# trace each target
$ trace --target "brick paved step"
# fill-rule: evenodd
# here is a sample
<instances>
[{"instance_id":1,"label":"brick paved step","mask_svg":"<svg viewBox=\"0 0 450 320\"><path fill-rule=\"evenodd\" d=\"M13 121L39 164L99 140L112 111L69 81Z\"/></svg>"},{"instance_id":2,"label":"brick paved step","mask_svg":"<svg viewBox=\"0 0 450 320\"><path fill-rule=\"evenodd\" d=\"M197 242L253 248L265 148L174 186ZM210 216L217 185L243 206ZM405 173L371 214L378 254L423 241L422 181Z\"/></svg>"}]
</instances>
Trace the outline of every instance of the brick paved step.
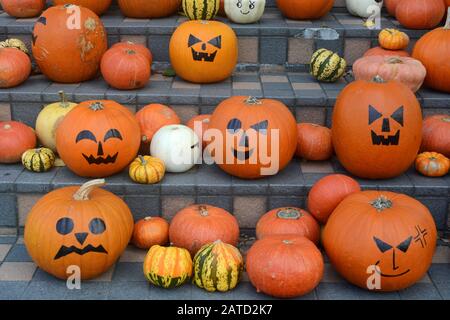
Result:
<instances>
[{"instance_id":1,"label":"brick paved step","mask_svg":"<svg viewBox=\"0 0 450 320\"><path fill-rule=\"evenodd\" d=\"M178 210L186 206L195 203L206 203L218 206L234 213L240 223L240 227L251 235L260 216L271 209L283 206L292 206L305 207L306 197L312 185L323 176L333 173L346 173L336 160L328 162L302 162L294 159L290 165L276 176L257 180L242 180L228 175L215 166L200 165L186 173L180 174L167 174L161 183L153 185L142 185L132 182L126 171L111 177L107 178L107 189L123 197L131 209L136 220L147 215L161 215L170 220ZM15 233L23 228L27 214L36 201L44 194L54 189L70 185L81 185L86 179L78 177L65 168L55 168L46 173L39 174L28 172L18 165L0 165L0 234ZM357 179L364 189L388 190L408 194L425 204L432 212L439 230L445 232L450 231L448 222L450 199L450 176L434 179L420 176L412 169L398 178L386 180L371 180Z\"/></svg>"},{"instance_id":2,"label":"brick paved step","mask_svg":"<svg viewBox=\"0 0 450 320\"><path fill-rule=\"evenodd\" d=\"M231 23L225 18L219 17L218 19L231 25L239 38L239 63L245 66L255 68L262 64L287 65L295 69L304 70L314 50L318 48L325 47L338 52L345 57L350 65L368 49L377 45L378 30L371 30L363 26L363 19L352 16L343 8L339 10L334 9L331 13L319 20L311 21L296 21L285 19L277 8L267 8L263 17L259 23L254 24L242 25ZM187 18L177 15L162 19L129 19L124 17L117 8L113 9L101 17L107 30L110 44L125 40L130 40L146 44L151 48L156 62L169 62L168 49L169 39L175 28ZM31 44L31 33L36 18L28 19L15 19L2 12L0 16L0 40L7 37L15 37L23 39L26 43ZM303 34L305 29L327 27L337 30L339 37L334 40L321 40L305 39ZM403 30L395 19L384 14L381 21L382 27L398 27ZM404 30L411 38L411 49L416 40L426 32L425 30Z\"/></svg>"}]
</instances>

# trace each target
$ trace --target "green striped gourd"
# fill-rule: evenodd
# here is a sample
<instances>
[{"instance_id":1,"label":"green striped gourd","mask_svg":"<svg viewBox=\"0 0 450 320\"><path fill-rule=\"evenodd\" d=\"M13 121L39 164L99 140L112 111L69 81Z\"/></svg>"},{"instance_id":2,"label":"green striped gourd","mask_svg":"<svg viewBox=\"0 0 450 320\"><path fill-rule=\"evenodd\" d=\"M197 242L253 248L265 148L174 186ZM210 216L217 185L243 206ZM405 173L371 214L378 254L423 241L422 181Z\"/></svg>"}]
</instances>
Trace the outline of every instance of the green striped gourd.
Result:
<instances>
[{"instance_id":1,"label":"green striped gourd","mask_svg":"<svg viewBox=\"0 0 450 320\"><path fill-rule=\"evenodd\" d=\"M218 12L220 5L220 0L182 0L182 5L184 13L190 20L210 20L214 18Z\"/></svg>"},{"instance_id":2,"label":"green striped gourd","mask_svg":"<svg viewBox=\"0 0 450 320\"><path fill-rule=\"evenodd\" d=\"M344 74L347 65L346 61L337 54L329 50L323 48L316 51L313 55L311 61L310 68L310 72L317 80L325 82L334 82L341 78Z\"/></svg>"},{"instance_id":3,"label":"green striped gourd","mask_svg":"<svg viewBox=\"0 0 450 320\"><path fill-rule=\"evenodd\" d=\"M167 288L172 288L177 287L189 281L192 274L192 260L190 254L186 249L174 247L163 247L158 245L154 245L150 249L147 254L144 261L143 268L144 274L148 280L150 282L156 286Z\"/></svg>"},{"instance_id":4,"label":"green striped gourd","mask_svg":"<svg viewBox=\"0 0 450 320\"><path fill-rule=\"evenodd\" d=\"M26 151L22 154L22 163L26 169L35 172L43 172L47 171L53 167L55 162L55 155L51 149L47 148L39 148L35 149L30 149Z\"/></svg>"},{"instance_id":5,"label":"green striped gourd","mask_svg":"<svg viewBox=\"0 0 450 320\"><path fill-rule=\"evenodd\" d=\"M217 291L226 292L236 287L240 280L243 269L243 259L238 249L231 245L218 240L213 243L204 245L197 253L194 258L194 283L199 287L211 292Z\"/></svg>"}]
</instances>

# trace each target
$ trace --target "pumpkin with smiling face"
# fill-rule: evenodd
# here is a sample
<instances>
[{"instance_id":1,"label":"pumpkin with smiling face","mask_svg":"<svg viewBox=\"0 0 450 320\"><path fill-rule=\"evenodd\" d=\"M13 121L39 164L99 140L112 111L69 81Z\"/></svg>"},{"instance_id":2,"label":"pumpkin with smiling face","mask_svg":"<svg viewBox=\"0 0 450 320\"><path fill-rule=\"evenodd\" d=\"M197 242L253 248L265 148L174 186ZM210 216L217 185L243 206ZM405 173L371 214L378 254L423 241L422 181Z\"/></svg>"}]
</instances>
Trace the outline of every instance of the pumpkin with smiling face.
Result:
<instances>
[{"instance_id":1,"label":"pumpkin with smiling face","mask_svg":"<svg viewBox=\"0 0 450 320\"><path fill-rule=\"evenodd\" d=\"M253 179L276 174L288 164L295 153L297 142L297 128L295 119L289 109L282 103L276 100L268 99L259 100L252 97L236 96L225 100L216 108L210 120L208 133L212 135L213 141L208 145L207 149L211 154L215 161L223 170L232 175L246 179Z\"/></svg>"},{"instance_id":2,"label":"pumpkin with smiling face","mask_svg":"<svg viewBox=\"0 0 450 320\"><path fill-rule=\"evenodd\" d=\"M134 116L128 109L113 101L103 100L89 101L81 103L68 113L56 130L56 144L58 153L68 168L78 175L86 177L106 177L121 171L134 159L138 151L140 143L140 127Z\"/></svg>"},{"instance_id":3,"label":"pumpkin with smiling face","mask_svg":"<svg viewBox=\"0 0 450 320\"><path fill-rule=\"evenodd\" d=\"M104 184L104 179L89 181L80 187L67 187L55 190L41 198L30 211L25 224L24 239L27 250L35 263L42 269L60 279L65 279L74 272L67 273L68 266L79 266L81 274L81 279L89 279L100 275L111 267L126 248L133 232L133 218L129 209L123 200L108 191L98 188Z\"/></svg>"},{"instance_id":4,"label":"pumpkin with smiling face","mask_svg":"<svg viewBox=\"0 0 450 320\"><path fill-rule=\"evenodd\" d=\"M224 5L224 9L227 16L230 20L236 23L246 24L251 23L255 23L259 21L263 14L265 9L266 0L225 0Z\"/></svg>"},{"instance_id":5,"label":"pumpkin with smiling face","mask_svg":"<svg viewBox=\"0 0 450 320\"><path fill-rule=\"evenodd\" d=\"M333 212L324 228L322 242L330 261L339 273L348 281L362 288L383 291L393 291L403 289L412 285L423 277L431 264L436 245L437 235L436 226L432 216L427 208L418 201L408 196L385 191L364 191L352 194L343 200ZM378 273L380 282L377 289L376 285L376 273Z\"/></svg>"},{"instance_id":6,"label":"pumpkin with smiling face","mask_svg":"<svg viewBox=\"0 0 450 320\"><path fill-rule=\"evenodd\" d=\"M238 46L236 34L230 27L223 23L216 21L208 21L195 20L185 22L178 27L173 34L169 44L170 61L177 75L185 80L196 83L207 83L218 82L226 79L231 76L237 62L238 54Z\"/></svg>"}]
</instances>

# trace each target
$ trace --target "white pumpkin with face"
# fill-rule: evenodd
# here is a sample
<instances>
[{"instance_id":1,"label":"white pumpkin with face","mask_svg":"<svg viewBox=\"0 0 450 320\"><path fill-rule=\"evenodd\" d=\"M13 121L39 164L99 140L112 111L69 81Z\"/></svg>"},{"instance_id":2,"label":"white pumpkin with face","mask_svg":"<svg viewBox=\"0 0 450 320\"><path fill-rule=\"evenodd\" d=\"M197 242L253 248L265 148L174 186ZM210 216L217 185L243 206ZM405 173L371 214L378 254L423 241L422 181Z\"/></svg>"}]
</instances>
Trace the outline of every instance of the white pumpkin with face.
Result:
<instances>
[{"instance_id":1,"label":"white pumpkin with face","mask_svg":"<svg viewBox=\"0 0 450 320\"><path fill-rule=\"evenodd\" d=\"M383 4L383 0L346 0L346 6L348 11L353 15L358 16L364 18L368 18L374 16L377 12L374 12L374 10L377 10L376 7L379 7L380 11L377 11L380 12Z\"/></svg>"},{"instance_id":2,"label":"white pumpkin with face","mask_svg":"<svg viewBox=\"0 0 450 320\"><path fill-rule=\"evenodd\" d=\"M246 24L250 23L254 23L260 20L264 12L265 8L266 0L224 0L224 6L225 12L228 18L232 21L236 23Z\"/></svg>"},{"instance_id":3,"label":"white pumpkin with face","mask_svg":"<svg viewBox=\"0 0 450 320\"><path fill-rule=\"evenodd\" d=\"M167 172L171 172L178 173L187 171L193 167L197 162L198 164L201 152L199 139L192 129L183 125L169 125L163 127L156 132L151 141L150 150L151 155L160 159L164 162Z\"/></svg>"}]
</instances>

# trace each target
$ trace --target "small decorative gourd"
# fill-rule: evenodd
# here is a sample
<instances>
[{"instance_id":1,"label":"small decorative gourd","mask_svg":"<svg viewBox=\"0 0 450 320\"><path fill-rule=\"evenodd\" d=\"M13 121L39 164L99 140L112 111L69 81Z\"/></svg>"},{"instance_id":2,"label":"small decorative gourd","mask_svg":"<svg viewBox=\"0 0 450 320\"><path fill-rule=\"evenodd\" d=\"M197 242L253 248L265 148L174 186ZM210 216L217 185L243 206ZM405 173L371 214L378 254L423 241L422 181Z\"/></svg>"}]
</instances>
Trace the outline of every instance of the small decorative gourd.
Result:
<instances>
[{"instance_id":1,"label":"small decorative gourd","mask_svg":"<svg viewBox=\"0 0 450 320\"><path fill-rule=\"evenodd\" d=\"M47 148L39 148L35 149L31 149L24 152L22 156L22 163L26 169L35 172L44 172L50 170L54 165L55 159L55 155L51 149Z\"/></svg>"},{"instance_id":2,"label":"small decorative gourd","mask_svg":"<svg viewBox=\"0 0 450 320\"><path fill-rule=\"evenodd\" d=\"M155 157L149 156L143 156L139 155L130 165L129 170L129 174L131 179L136 182L143 184L152 184L160 182L163 178L165 173L165 166L163 161Z\"/></svg>"},{"instance_id":3,"label":"small decorative gourd","mask_svg":"<svg viewBox=\"0 0 450 320\"><path fill-rule=\"evenodd\" d=\"M317 80L325 82L334 82L340 79L344 75L347 64L345 59L341 58L338 54L323 48L316 51L313 55L311 59L310 68L310 72Z\"/></svg>"}]
</instances>

